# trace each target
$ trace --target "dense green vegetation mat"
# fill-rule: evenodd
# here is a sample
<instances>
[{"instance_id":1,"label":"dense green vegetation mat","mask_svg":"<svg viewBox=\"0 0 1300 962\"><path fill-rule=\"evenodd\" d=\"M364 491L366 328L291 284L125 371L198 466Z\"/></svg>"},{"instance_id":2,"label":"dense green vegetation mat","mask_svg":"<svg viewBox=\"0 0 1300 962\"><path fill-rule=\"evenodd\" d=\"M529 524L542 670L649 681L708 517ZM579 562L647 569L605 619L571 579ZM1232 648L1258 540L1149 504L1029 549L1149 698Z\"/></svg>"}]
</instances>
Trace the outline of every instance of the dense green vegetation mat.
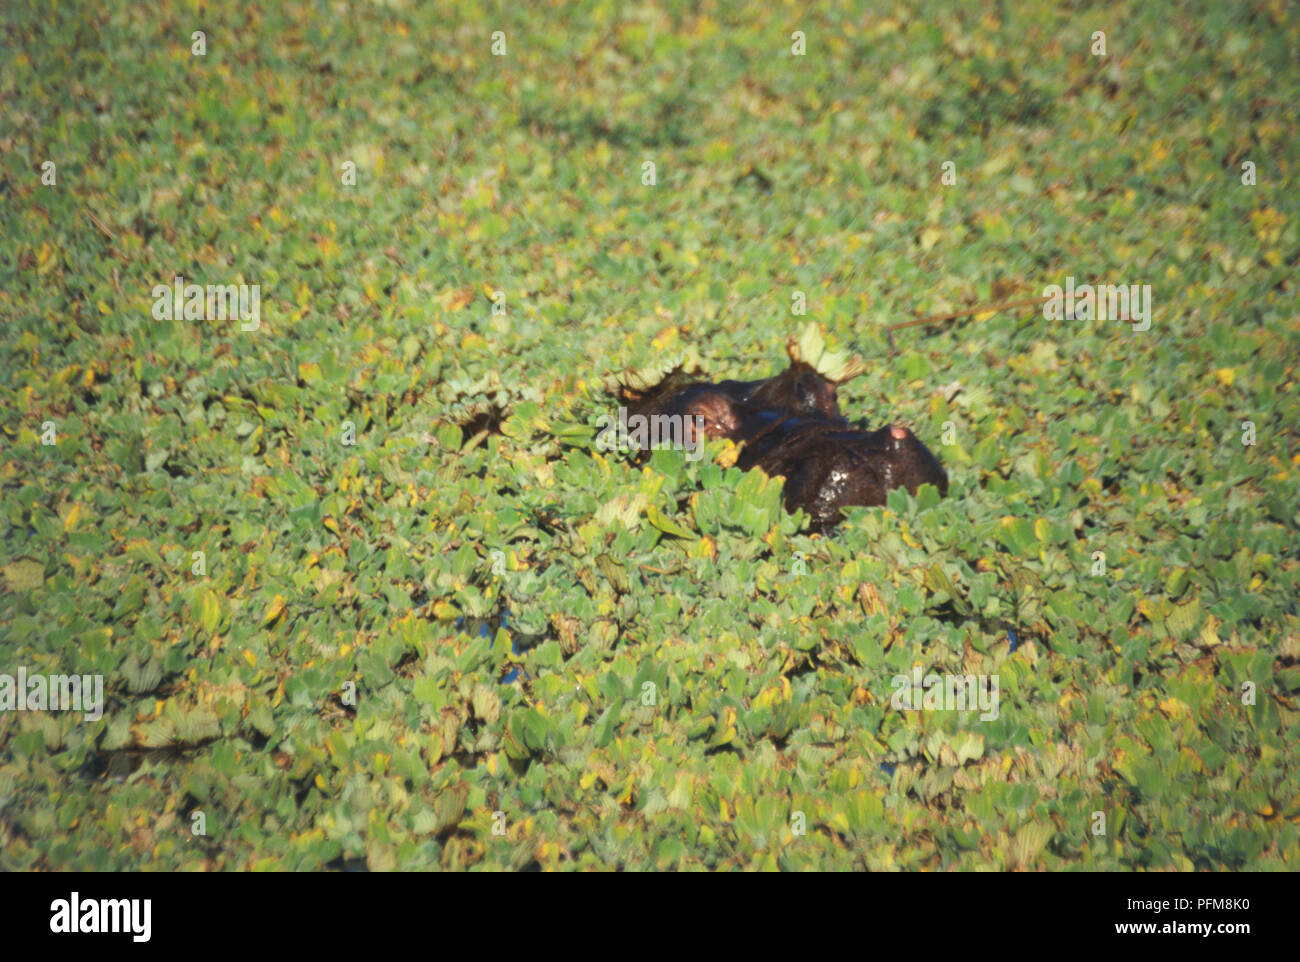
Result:
<instances>
[{"instance_id":1,"label":"dense green vegetation mat","mask_svg":"<svg viewBox=\"0 0 1300 962\"><path fill-rule=\"evenodd\" d=\"M0 674L103 676L103 712L0 710L0 869L308 869L317 868L1300 869L1297 303L1300 15L1291 3L1117 3L1098 13L1051 2L972 4L428 4L255 3L206 15L199 4L6 3L0 15L0 485ZM821 537L779 507L780 481L726 467L736 450L714 441L698 462L661 450L644 463L592 444L609 374L695 358L712 377L759 378L781 368L786 338L812 324L831 349L861 354L868 371L839 392L855 424L908 423L950 470L950 497L896 495ZM1034 294L1066 281L1151 287L1149 325L1023 308L895 332L890 352L886 324ZM998 713L895 708L895 677L914 671L997 680ZM165 292L181 284L258 286L256 319L175 316Z\"/></svg>"}]
</instances>

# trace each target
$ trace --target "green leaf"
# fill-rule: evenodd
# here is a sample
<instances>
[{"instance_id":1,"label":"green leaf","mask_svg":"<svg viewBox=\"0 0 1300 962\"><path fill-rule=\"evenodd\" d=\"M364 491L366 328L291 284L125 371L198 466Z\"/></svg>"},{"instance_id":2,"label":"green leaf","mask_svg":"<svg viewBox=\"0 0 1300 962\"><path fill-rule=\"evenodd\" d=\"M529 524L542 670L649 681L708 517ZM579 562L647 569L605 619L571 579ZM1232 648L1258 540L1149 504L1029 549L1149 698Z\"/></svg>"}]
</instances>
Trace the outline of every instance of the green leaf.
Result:
<instances>
[{"instance_id":1,"label":"green leaf","mask_svg":"<svg viewBox=\"0 0 1300 962\"><path fill-rule=\"evenodd\" d=\"M699 536L668 518L654 505L648 505L646 509L646 517L654 527L663 532L672 536L695 541Z\"/></svg>"},{"instance_id":2,"label":"green leaf","mask_svg":"<svg viewBox=\"0 0 1300 962\"><path fill-rule=\"evenodd\" d=\"M3 573L11 591L24 591L41 587L44 582L44 565L36 560L28 558L21 558L3 566Z\"/></svg>"}]
</instances>

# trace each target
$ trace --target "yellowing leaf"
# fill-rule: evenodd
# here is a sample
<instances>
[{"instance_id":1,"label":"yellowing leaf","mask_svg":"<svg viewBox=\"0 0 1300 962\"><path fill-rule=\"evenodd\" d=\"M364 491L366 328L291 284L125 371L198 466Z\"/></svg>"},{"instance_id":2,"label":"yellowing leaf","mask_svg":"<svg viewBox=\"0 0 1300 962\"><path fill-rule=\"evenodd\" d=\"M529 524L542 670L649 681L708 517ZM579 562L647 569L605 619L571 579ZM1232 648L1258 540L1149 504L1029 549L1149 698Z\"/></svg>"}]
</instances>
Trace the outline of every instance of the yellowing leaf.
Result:
<instances>
[{"instance_id":1,"label":"yellowing leaf","mask_svg":"<svg viewBox=\"0 0 1300 962\"><path fill-rule=\"evenodd\" d=\"M276 594L263 617L262 624L265 627L270 625L282 615L285 609L285 600L281 595Z\"/></svg>"},{"instance_id":2,"label":"yellowing leaf","mask_svg":"<svg viewBox=\"0 0 1300 962\"><path fill-rule=\"evenodd\" d=\"M472 286L462 289L449 289L441 293L438 299L446 312L456 312L467 306L473 300L474 292Z\"/></svg>"},{"instance_id":3,"label":"yellowing leaf","mask_svg":"<svg viewBox=\"0 0 1300 962\"><path fill-rule=\"evenodd\" d=\"M725 447L720 451L715 459L715 463L724 468L735 466L740 453L740 447L729 440Z\"/></svg>"},{"instance_id":4,"label":"yellowing leaf","mask_svg":"<svg viewBox=\"0 0 1300 962\"><path fill-rule=\"evenodd\" d=\"M210 635L215 633L220 621L220 605L216 594L209 589L205 589L200 599L200 623L206 633Z\"/></svg>"}]
</instances>

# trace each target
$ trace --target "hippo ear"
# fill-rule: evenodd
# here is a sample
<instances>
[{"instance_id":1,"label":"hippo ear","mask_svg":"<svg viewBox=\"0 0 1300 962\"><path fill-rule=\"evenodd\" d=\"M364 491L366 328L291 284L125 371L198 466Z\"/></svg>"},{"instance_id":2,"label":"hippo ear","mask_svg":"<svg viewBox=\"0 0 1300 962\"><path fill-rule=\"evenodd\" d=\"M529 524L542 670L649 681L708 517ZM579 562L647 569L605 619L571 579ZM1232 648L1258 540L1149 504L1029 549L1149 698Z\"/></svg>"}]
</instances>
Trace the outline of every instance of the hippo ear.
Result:
<instances>
[{"instance_id":1,"label":"hippo ear","mask_svg":"<svg viewBox=\"0 0 1300 962\"><path fill-rule=\"evenodd\" d=\"M866 366L860 357L850 355L846 352L828 352L818 326L810 322L798 338L791 336L787 341L787 351L793 366L801 364L809 366L821 376L835 385L842 384L865 372Z\"/></svg>"}]
</instances>

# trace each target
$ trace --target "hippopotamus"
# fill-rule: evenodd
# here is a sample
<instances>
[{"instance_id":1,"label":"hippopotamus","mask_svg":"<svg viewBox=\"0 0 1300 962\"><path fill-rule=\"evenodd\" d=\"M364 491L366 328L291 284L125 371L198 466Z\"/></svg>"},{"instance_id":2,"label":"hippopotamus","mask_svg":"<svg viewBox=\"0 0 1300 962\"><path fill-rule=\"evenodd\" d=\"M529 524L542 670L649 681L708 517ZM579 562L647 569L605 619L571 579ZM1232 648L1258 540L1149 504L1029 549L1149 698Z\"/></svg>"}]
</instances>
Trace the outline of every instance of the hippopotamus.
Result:
<instances>
[{"instance_id":1,"label":"hippopotamus","mask_svg":"<svg viewBox=\"0 0 1300 962\"><path fill-rule=\"evenodd\" d=\"M790 513L802 507L816 529L830 527L842 519L842 508L852 505L877 506L885 504L888 490L901 487L914 494L922 484L931 483L946 497L949 480L940 462L908 428L898 423L870 432L853 428L839 410L836 388L856 372L834 381L803 360L791 344L789 368L773 377L749 382L729 380L713 383L693 378L678 368L644 391L622 386L618 396L631 414L678 416L706 438L727 438L742 445L736 464L743 470L759 468L767 474L784 478L783 504Z\"/></svg>"}]
</instances>

